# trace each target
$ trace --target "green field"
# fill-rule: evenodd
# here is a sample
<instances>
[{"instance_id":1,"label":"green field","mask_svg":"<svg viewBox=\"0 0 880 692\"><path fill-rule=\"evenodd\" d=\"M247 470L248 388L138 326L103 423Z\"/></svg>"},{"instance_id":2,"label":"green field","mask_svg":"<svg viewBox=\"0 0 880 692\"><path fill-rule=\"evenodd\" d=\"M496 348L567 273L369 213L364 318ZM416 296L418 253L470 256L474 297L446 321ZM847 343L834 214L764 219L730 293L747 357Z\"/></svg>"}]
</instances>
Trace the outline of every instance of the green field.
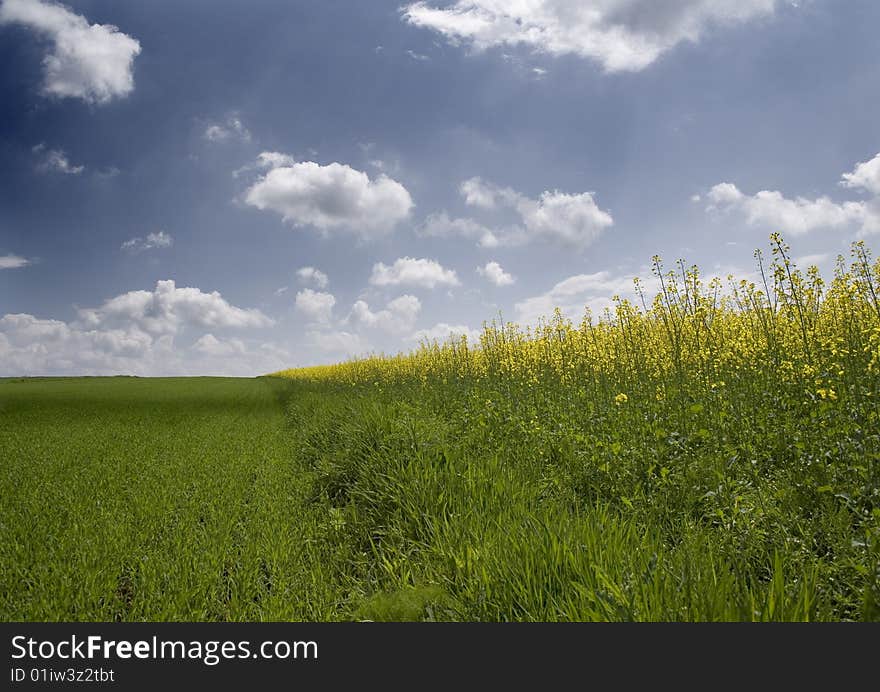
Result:
<instances>
[{"instance_id":1,"label":"green field","mask_svg":"<svg viewBox=\"0 0 880 692\"><path fill-rule=\"evenodd\" d=\"M410 353L372 356L253 379L34 378L0 380L0 619L5 620L384 620L547 621L880 620L880 267L862 243L854 243L849 269L841 256L829 283L815 269L797 270L782 239L774 235L770 265L756 252L762 282L702 280L697 267L663 271L659 258L653 259L660 292L640 307L620 298L598 321L588 313L577 325L558 312L533 328L487 322L476 345L464 339L422 344Z\"/></svg>"},{"instance_id":2,"label":"green field","mask_svg":"<svg viewBox=\"0 0 880 692\"><path fill-rule=\"evenodd\" d=\"M319 548L304 539L313 530L303 509L305 484L292 458L292 444L282 407L284 383L270 380L195 378L184 379L74 378L66 379L0 380L0 483L0 619L5 620L211 620L324 619L331 615L315 590L323 587L322 560L309 558Z\"/></svg>"},{"instance_id":3,"label":"green field","mask_svg":"<svg viewBox=\"0 0 880 692\"><path fill-rule=\"evenodd\" d=\"M880 620L880 266L862 243L854 243L850 266L839 256L833 278L826 283L816 267L798 270L780 236L772 235L770 264L756 251L759 281L703 279L698 268L681 263L667 272L655 256L652 270L660 289L652 299L639 289L640 306L620 297L597 321L589 312L576 324L560 312L532 327L493 322L485 325L477 345L463 339L424 344L407 354L369 356L344 363L279 372L295 384L288 403L298 462L313 473L313 495L326 505L336 524L335 539L349 556L342 583L355 617L431 617L473 620Z\"/></svg>"},{"instance_id":4,"label":"green field","mask_svg":"<svg viewBox=\"0 0 880 692\"><path fill-rule=\"evenodd\" d=\"M754 397L755 378L679 407L660 400L636 408L556 384L537 389L517 385L508 378L441 382L343 384L278 379L187 379L75 378L0 381L0 522L0 619L5 620L874 620L880 618L877 486L878 438L873 398L807 407L774 395Z\"/></svg>"},{"instance_id":5,"label":"green field","mask_svg":"<svg viewBox=\"0 0 880 692\"><path fill-rule=\"evenodd\" d=\"M685 620L880 620L880 511L876 508L880 435L863 424L876 413L873 401L842 407L799 405L797 398L753 397L753 382L674 407L667 401L627 406L554 384L540 389L490 378L430 385L385 382L358 386L299 383L289 406L302 441L297 454L316 471L316 491L335 512L339 540L349 546L348 580L361 602L354 614L373 619L429 616L469 620Z\"/></svg>"}]
</instances>

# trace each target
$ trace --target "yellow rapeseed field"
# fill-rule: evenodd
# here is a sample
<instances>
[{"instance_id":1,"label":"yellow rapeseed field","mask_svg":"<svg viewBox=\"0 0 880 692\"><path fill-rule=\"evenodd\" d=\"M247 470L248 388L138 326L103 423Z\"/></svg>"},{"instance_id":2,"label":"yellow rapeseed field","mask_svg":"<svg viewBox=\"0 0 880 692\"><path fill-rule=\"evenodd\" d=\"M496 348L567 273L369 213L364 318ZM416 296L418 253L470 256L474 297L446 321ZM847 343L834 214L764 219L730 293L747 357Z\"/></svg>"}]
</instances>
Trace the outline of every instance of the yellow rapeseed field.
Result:
<instances>
[{"instance_id":1,"label":"yellow rapeseed field","mask_svg":"<svg viewBox=\"0 0 880 692\"><path fill-rule=\"evenodd\" d=\"M756 252L760 282L716 278L704 285L698 268L680 263L676 269L664 272L659 257L653 257L653 268L661 289L650 303L638 279L634 280L641 304L615 297L615 307L597 318L588 311L577 325L557 312L535 328L509 323L485 323L478 343L468 343L466 336L441 343L424 343L408 354L373 355L338 364L281 371L277 375L303 381L354 384L409 382L432 383L500 377L533 386L548 380L587 389L594 397L612 399L616 404L637 403L640 397L666 398L670 387L720 392L728 379L755 376L756 369L781 382L802 385L805 397L835 401L840 391L869 396L856 386L880 367L880 262L873 263L863 241L853 244L851 266L840 256L833 279L827 284L814 266L804 272L794 266L782 238L771 235L773 260L767 265L760 252Z\"/></svg>"},{"instance_id":2,"label":"yellow rapeseed field","mask_svg":"<svg viewBox=\"0 0 880 692\"><path fill-rule=\"evenodd\" d=\"M880 272L864 243L853 244L851 262L841 257L827 283L815 268L797 269L783 240L774 234L769 259L757 252L755 280L704 280L697 268L679 263L669 272L654 257L653 298L638 281L634 301L619 299L603 314L573 323L558 311L536 327L485 323L478 344L462 339L423 344L411 353L367 356L338 364L280 372L292 387L288 403L298 462L312 480L311 501L327 515L321 540L339 568L339 590L353 617L367 619L580 620L875 620L880 614Z\"/></svg>"}]
</instances>

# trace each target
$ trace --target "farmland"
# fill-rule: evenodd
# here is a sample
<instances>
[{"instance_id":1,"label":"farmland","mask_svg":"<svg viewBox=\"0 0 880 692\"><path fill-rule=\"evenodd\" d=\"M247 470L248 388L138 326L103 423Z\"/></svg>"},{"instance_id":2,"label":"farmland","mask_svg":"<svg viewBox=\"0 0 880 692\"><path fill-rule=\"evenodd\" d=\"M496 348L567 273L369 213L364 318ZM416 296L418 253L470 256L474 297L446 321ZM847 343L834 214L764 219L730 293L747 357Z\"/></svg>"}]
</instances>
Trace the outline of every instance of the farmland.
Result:
<instances>
[{"instance_id":1,"label":"farmland","mask_svg":"<svg viewBox=\"0 0 880 692\"><path fill-rule=\"evenodd\" d=\"M280 373L297 384L290 406L303 463L315 470L317 488L353 558L349 580L365 599L360 613L369 617L437 616L473 620L870 620L880 619L880 366L880 266L856 243L849 265L840 257L834 278L826 284L816 269L797 270L782 239L773 235L770 260L756 254L759 281L702 281L698 268L680 265L668 271L654 259L654 276L661 288L640 306L621 299L604 317L573 324L558 313L533 332L508 324L487 324L477 349L465 341L425 345L414 353Z\"/></svg>"},{"instance_id":2,"label":"farmland","mask_svg":"<svg viewBox=\"0 0 880 692\"><path fill-rule=\"evenodd\" d=\"M316 609L322 601L312 590L322 580L320 559L305 572L313 545L304 540L310 520L301 512L303 484L293 464L281 402L283 383L261 380L199 378L173 379L99 378L0 380L0 512L3 539L0 545L0 616L4 620L198 620L323 619L331 614Z\"/></svg>"},{"instance_id":3,"label":"farmland","mask_svg":"<svg viewBox=\"0 0 880 692\"><path fill-rule=\"evenodd\" d=\"M621 299L606 315L573 323L558 313L531 331L504 322L486 324L478 346L465 340L424 344L412 353L364 358L332 366L291 370L256 379L40 379L0 381L0 510L4 538L0 555L0 609L3 619L306 620L880 620L880 267L860 244L826 284L817 271L796 269L782 240L774 237L770 262L758 255L759 281L704 282L696 267L653 265L660 290L637 305Z\"/></svg>"}]
</instances>

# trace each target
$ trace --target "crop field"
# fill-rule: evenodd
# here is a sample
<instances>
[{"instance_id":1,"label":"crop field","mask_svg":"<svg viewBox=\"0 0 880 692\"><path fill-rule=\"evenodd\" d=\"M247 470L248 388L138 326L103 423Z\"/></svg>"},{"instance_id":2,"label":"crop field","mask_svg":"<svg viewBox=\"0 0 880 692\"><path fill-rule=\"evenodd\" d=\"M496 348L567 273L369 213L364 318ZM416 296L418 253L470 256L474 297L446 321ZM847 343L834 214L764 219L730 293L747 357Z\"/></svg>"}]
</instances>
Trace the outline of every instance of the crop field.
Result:
<instances>
[{"instance_id":1,"label":"crop field","mask_svg":"<svg viewBox=\"0 0 880 692\"><path fill-rule=\"evenodd\" d=\"M322 577L320 559L306 572L308 518L301 514L303 485L294 465L281 402L283 383L268 380L197 378L173 379L100 378L0 380L0 510L0 616L4 620L201 620L324 619L331 614L313 609L323 601L309 592Z\"/></svg>"},{"instance_id":2,"label":"crop field","mask_svg":"<svg viewBox=\"0 0 880 692\"><path fill-rule=\"evenodd\" d=\"M772 260L757 256L759 281L703 282L696 267L653 265L659 291L639 305L620 299L607 314L574 323L557 314L532 331L509 324L486 324L479 342L426 343L410 354L373 357L254 379L53 379L0 381L0 522L0 615L5 620L605 620L880 620L880 267L860 244L829 281L794 266L781 239L773 238Z\"/></svg>"},{"instance_id":3,"label":"crop field","mask_svg":"<svg viewBox=\"0 0 880 692\"><path fill-rule=\"evenodd\" d=\"M358 614L374 618L432 617L480 620L871 620L880 618L880 308L880 267L861 244L853 246L851 265L840 258L834 278L826 284L815 269L797 270L782 239L774 235L770 261L757 254L758 281L703 282L696 267L653 268L661 289L640 306L619 300L613 312L575 325L558 315L531 333L509 324L486 325L478 349L463 342L424 346L415 353L279 373L297 383L290 405L299 458L316 472L316 488L351 555L348 581L363 600Z\"/></svg>"}]
</instances>

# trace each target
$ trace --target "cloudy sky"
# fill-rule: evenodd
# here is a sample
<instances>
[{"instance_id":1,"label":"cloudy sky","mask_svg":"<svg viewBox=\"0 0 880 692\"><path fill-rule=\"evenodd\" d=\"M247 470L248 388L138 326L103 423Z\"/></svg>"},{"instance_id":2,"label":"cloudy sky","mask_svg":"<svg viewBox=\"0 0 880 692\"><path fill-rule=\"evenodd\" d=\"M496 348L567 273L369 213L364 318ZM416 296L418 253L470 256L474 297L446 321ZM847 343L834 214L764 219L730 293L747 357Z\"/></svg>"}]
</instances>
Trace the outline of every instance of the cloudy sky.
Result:
<instances>
[{"instance_id":1,"label":"cloudy sky","mask_svg":"<svg viewBox=\"0 0 880 692\"><path fill-rule=\"evenodd\" d=\"M558 305L574 318L629 290L656 252L671 263L680 257L718 274L751 272L753 251L778 229L798 257L827 269L855 238L880 239L880 4L873 0L488 0L207 1L0 0L0 374L257 374L285 367L330 362L370 351L394 352L454 332L471 332L493 317L532 323Z\"/></svg>"}]
</instances>

